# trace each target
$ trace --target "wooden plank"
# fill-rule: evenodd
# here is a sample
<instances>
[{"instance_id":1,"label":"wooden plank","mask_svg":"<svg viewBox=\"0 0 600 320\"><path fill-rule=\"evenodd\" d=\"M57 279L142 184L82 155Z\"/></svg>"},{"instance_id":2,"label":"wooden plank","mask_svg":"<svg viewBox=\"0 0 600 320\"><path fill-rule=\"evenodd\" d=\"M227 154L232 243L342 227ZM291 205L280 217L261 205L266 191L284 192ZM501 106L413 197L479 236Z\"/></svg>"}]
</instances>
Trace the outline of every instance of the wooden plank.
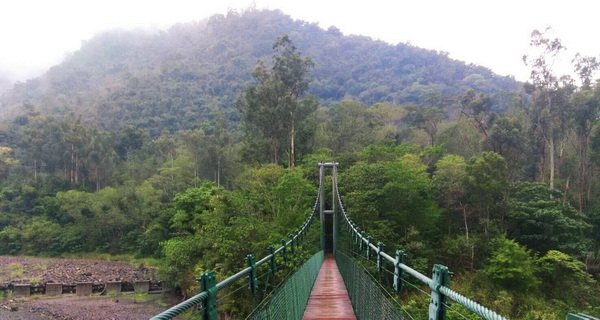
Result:
<instances>
[{"instance_id":1,"label":"wooden plank","mask_svg":"<svg viewBox=\"0 0 600 320\"><path fill-rule=\"evenodd\" d=\"M335 319L356 320L356 318L347 292L341 275L337 267L335 260L332 255L328 254L325 258L314 285L302 320Z\"/></svg>"}]
</instances>

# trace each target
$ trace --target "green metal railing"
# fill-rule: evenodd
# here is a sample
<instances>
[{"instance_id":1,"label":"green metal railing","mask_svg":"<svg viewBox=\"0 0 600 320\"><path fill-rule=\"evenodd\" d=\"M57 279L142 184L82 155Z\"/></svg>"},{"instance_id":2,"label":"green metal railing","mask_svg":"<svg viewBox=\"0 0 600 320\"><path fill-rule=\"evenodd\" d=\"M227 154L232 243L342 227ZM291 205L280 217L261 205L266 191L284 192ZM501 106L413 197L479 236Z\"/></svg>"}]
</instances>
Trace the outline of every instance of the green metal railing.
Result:
<instances>
[{"instance_id":1,"label":"green metal railing","mask_svg":"<svg viewBox=\"0 0 600 320\"><path fill-rule=\"evenodd\" d=\"M447 267L437 264L433 266L432 277L430 278L422 274L408 266L404 263L405 254L402 250L397 251L395 257L392 257L383 250L384 244L375 242L370 236L365 236L355 225L348 216L338 191L337 182L334 178L334 188L341 215L340 219L350 234L351 239L355 242L360 251L365 253L367 259L375 257L378 269L382 270L385 263L391 263L394 268L393 288L398 294L402 289L402 281L405 276L409 276L413 277L423 284L427 285L431 290L431 295L429 309L429 320L438 320L445 319L446 310L447 306L446 299L450 299L461 305L484 319L493 320L506 320L508 319L470 299L453 290L448 287L449 277L449 271ZM365 303L365 298L358 296L358 299L351 299L355 311L360 311L361 305ZM388 319L386 317L377 319ZM336 255L340 254L339 250ZM369 319L372 317L362 318Z\"/></svg>"},{"instance_id":2,"label":"green metal railing","mask_svg":"<svg viewBox=\"0 0 600 320\"><path fill-rule=\"evenodd\" d=\"M319 273L324 257L324 252L320 251L314 255L297 271L290 277L286 279L285 283L270 297L264 300L252 314L247 319L260 320L301 319L310 296L313 285Z\"/></svg>"},{"instance_id":3,"label":"green metal railing","mask_svg":"<svg viewBox=\"0 0 600 320\"><path fill-rule=\"evenodd\" d=\"M570 313L566 315L566 320L598 320L600 319L591 316L580 313L574 314L575 313Z\"/></svg>"},{"instance_id":4,"label":"green metal railing","mask_svg":"<svg viewBox=\"0 0 600 320\"><path fill-rule=\"evenodd\" d=\"M290 235L289 241L282 240L282 245L277 249L273 246L270 247L270 254L256 262L253 255L248 255L246 259L248 267L229 277L217 283L214 272L210 271L204 273L198 279L202 286L202 291L189 299L151 318L151 320L164 320L171 319L195 307L202 306L199 309L203 316L204 320L218 320L218 292L231 286L239 280L244 279L248 279L248 287L252 295L255 296L258 290L257 270L261 265L269 265L269 272L273 277L277 269L276 262L276 256L279 255L285 260L288 253L294 252L294 250L305 237L309 227L313 221L319 205L319 197L321 185L319 191L311 212L303 224L297 231Z\"/></svg>"}]
</instances>

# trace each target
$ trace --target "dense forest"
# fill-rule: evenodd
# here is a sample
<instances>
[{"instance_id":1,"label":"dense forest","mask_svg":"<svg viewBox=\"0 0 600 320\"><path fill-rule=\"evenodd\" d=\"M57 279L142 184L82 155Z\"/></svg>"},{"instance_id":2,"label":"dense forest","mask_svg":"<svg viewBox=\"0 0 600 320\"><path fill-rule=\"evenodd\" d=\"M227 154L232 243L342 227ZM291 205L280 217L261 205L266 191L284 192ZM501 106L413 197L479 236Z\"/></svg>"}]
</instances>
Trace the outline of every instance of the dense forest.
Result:
<instances>
[{"instance_id":1,"label":"dense forest","mask_svg":"<svg viewBox=\"0 0 600 320\"><path fill-rule=\"evenodd\" d=\"M524 58L531 70L531 79L526 85L494 74L487 69L452 60L443 54L402 44L392 45L290 19L278 11L251 11L234 13L193 24L180 25L160 34L114 32L98 36L44 76L16 86L2 97L3 122L0 126L0 254L47 255L105 253L157 258L163 279L188 294L198 289L194 276L202 270L216 270L220 276L231 274L243 266L246 253L260 254L298 227L310 211L317 189L316 162L334 160L340 162L340 191L355 223L392 249L406 249L410 265L426 274L433 263L444 263L454 273L451 286L513 319L563 319L566 312L579 311L600 317L600 160L600 84L594 76L600 65L597 58L578 56L572 62L577 79L555 74L552 60L563 47L560 41L534 30L530 43L540 54ZM417 313L428 305L410 292L401 299ZM221 311L238 316L241 310L226 305Z\"/></svg>"}]
</instances>

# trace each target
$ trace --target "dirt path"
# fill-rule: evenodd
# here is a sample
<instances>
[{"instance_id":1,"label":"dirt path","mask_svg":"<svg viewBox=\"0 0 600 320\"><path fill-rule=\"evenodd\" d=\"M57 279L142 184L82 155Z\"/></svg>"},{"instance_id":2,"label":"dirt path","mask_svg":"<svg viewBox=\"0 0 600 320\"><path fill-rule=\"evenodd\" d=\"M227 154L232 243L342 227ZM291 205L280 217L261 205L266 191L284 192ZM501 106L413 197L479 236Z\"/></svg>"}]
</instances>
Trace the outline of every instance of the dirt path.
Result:
<instances>
[{"instance_id":1,"label":"dirt path","mask_svg":"<svg viewBox=\"0 0 600 320\"><path fill-rule=\"evenodd\" d=\"M135 295L123 295L116 297L79 297L72 295L65 295L54 298L31 298L20 300L6 300L0 303L0 319L5 320L141 320L145 320L167 308L167 306L176 302L173 297L156 294L143 296Z\"/></svg>"}]
</instances>

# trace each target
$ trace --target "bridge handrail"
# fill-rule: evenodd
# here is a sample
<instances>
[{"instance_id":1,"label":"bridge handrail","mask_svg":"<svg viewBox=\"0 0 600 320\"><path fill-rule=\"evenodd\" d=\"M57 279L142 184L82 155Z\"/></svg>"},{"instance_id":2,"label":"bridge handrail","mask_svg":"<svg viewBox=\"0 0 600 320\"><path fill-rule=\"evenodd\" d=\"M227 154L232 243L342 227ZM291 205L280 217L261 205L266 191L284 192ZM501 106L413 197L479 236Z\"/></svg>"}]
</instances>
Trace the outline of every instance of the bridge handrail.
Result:
<instances>
[{"instance_id":1,"label":"bridge handrail","mask_svg":"<svg viewBox=\"0 0 600 320\"><path fill-rule=\"evenodd\" d=\"M255 263L254 267L248 267L225 279L215 285L215 289L217 292L229 286L241 278L250 274L252 270L269 261L275 256L283 251L287 247L293 245L294 241L306 233L307 230L313 220L319 204L319 197L321 186L319 186L319 190L311 212L303 224L290 238L290 239L275 250ZM164 320L171 319L190 309L194 306L206 300L209 296L209 290L205 290L151 318L151 320Z\"/></svg>"},{"instance_id":2,"label":"bridge handrail","mask_svg":"<svg viewBox=\"0 0 600 320\"><path fill-rule=\"evenodd\" d=\"M356 236L369 247L373 249L375 253L429 287L433 290L438 292L485 319L492 320L507 320L509 319L495 312L471 299L445 286L410 267L393 257L383 251L371 241L361 233L348 216L345 208L342 202L336 180L334 180L335 185L334 188L338 202L344 221L352 232Z\"/></svg>"}]
</instances>

